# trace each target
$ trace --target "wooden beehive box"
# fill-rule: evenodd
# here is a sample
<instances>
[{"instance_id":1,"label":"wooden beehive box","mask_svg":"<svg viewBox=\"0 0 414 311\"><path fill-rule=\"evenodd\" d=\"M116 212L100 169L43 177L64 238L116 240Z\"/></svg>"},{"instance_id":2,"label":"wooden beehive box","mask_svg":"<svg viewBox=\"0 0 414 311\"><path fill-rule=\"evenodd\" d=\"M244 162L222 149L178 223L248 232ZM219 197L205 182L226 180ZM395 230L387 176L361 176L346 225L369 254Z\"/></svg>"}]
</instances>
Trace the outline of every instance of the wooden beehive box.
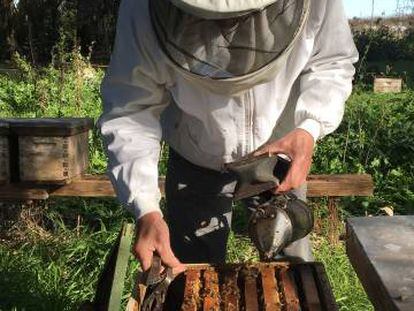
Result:
<instances>
[{"instance_id":1,"label":"wooden beehive box","mask_svg":"<svg viewBox=\"0 0 414 311\"><path fill-rule=\"evenodd\" d=\"M11 134L18 139L17 145L14 148L18 158L18 165L16 165L18 172L18 180L21 182L31 182L51 184L65 184L75 177L84 173L88 166L89 161L88 154L88 133L93 125L93 120L88 118L50 118L48 119L17 119L9 120Z\"/></svg>"},{"instance_id":2,"label":"wooden beehive box","mask_svg":"<svg viewBox=\"0 0 414 311\"><path fill-rule=\"evenodd\" d=\"M338 310L324 267L319 263L308 263L294 264L285 262L279 263L234 264L217 267L206 265L188 265L188 270L182 275L176 278L170 286L164 306L164 310L174 310L193 311L202 310L206 311L215 310L222 310L279 311L288 310L296 311L303 310L320 310L333 311ZM129 311L140 311L140 297L134 303L130 303L127 309ZM142 288L138 296L143 297Z\"/></svg>"},{"instance_id":3,"label":"wooden beehive box","mask_svg":"<svg viewBox=\"0 0 414 311\"><path fill-rule=\"evenodd\" d=\"M377 93L397 93L401 92L402 88L402 79L400 78L375 78L374 81L374 92Z\"/></svg>"},{"instance_id":4,"label":"wooden beehive box","mask_svg":"<svg viewBox=\"0 0 414 311\"><path fill-rule=\"evenodd\" d=\"M4 122L0 121L0 184L4 184L9 182L10 180L10 172L9 151L9 126L7 122Z\"/></svg>"}]
</instances>

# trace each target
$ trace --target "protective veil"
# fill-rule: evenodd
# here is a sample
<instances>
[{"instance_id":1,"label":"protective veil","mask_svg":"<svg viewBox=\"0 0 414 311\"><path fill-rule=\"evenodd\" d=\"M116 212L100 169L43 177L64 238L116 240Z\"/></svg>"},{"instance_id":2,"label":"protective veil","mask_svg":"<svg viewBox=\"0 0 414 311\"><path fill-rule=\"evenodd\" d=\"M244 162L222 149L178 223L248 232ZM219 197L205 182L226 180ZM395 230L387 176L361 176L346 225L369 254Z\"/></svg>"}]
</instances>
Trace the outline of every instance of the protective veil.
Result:
<instances>
[{"instance_id":1,"label":"protective veil","mask_svg":"<svg viewBox=\"0 0 414 311\"><path fill-rule=\"evenodd\" d=\"M207 87L212 88L215 92L226 93L236 93L255 84L263 83L273 78L281 64L288 56L292 45L300 35L307 18L309 10L309 0L286 0L266 1L271 3L264 7L252 7L256 1L251 2L250 6L243 7L243 1L237 2L230 13L228 7L223 9L220 5L229 1L218 1L215 8L214 1L206 1L211 7L200 7L203 1L194 1L191 7L188 2L193 1L164 0L152 0L150 4L152 23L161 46L164 52L168 57L189 79L200 78L207 81ZM257 1L255 6L261 5L263 1Z\"/></svg>"}]
</instances>

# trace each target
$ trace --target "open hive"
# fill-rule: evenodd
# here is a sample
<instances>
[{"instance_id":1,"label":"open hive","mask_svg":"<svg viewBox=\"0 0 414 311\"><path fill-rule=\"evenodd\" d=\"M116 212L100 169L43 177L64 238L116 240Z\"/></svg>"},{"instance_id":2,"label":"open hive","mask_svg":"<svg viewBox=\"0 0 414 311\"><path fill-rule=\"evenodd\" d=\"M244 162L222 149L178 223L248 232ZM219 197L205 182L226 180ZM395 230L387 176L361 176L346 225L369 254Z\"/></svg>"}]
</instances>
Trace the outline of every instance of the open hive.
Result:
<instances>
[{"instance_id":1,"label":"open hive","mask_svg":"<svg viewBox=\"0 0 414 311\"><path fill-rule=\"evenodd\" d=\"M269 311L284 310L337 310L337 308L323 265L318 263L291 264L287 263L259 263L244 265L228 265L217 267L206 265L190 265L187 271L180 277L176 278L170 287L163 310L181 310L185 311L212 310L244 310L248 311L263 310Z\"/></svg>"}]
</instances>

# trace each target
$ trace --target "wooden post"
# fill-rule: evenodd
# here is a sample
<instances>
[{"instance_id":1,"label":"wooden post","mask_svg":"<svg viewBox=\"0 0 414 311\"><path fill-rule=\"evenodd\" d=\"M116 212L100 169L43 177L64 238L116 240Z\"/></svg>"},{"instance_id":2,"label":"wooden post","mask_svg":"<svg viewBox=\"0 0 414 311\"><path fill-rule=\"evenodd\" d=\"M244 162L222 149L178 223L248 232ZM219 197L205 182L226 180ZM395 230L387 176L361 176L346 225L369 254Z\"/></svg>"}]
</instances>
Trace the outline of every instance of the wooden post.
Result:
<instances>
[{"instance_id":1,"label":"wooden post","mask_svg":"<svg viewBox=\"0 0 414 311\"><path fill-rule=\"evenodd\" d=\"M329 218L328 229L328 239L332 246L333 245L337 245L339 241L339 233L340 223L337 205L338 199L339 198L330 196L329 198L328 196L328 207L329 215L328 220Z\"/></svg>"}]
</instances>

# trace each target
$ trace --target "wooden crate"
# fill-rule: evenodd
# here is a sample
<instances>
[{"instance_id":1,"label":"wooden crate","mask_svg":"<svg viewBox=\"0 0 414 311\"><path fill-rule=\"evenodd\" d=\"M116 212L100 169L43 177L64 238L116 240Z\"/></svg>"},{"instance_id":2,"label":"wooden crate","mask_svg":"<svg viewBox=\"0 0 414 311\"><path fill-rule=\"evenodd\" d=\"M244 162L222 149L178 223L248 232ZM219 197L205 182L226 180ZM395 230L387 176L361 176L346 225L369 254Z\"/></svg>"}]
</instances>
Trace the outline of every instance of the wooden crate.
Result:
<instances>
[{"instance_id":1,"label":"wooden crate","mask_svg":"<svg viewBox=\"0 0 414 311\"><path fill-rule=\"evenodd\" d=\"M375 78L374 81L374 92L377 93L397 93L401 92L402 88L402 79L398 78Z\"/></svg>"},{"instance_id":2,"label":"wooden crate","mask_svg":"<svg viewBox=\"0 0 414 311\"><path fill-rule=\"evenodd\" d=\"M19 119L9 120L10 128L12 134L18 137L18 144L17 148L18 160L18 180L22 182L32 182L50 184L65 184L70 182L74 178L84 173L88 166L88 131L93 125L93 121L88 118L62 118L58 119Z\"/></svg>"},{"instance_id":3,"label":"wooden crate","mask_svg":"<svg viewBox=\"0 0 414 311\"><path fill-rule=\"evenodd\" d=\"M10 181L10 177L9 146L9 127L8 123L0 121L0 184L4 184L9 182Z\"/></svg>"}]
</instances>

